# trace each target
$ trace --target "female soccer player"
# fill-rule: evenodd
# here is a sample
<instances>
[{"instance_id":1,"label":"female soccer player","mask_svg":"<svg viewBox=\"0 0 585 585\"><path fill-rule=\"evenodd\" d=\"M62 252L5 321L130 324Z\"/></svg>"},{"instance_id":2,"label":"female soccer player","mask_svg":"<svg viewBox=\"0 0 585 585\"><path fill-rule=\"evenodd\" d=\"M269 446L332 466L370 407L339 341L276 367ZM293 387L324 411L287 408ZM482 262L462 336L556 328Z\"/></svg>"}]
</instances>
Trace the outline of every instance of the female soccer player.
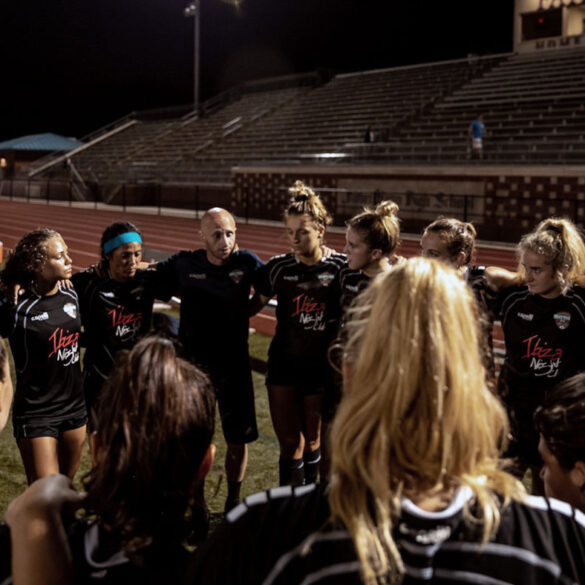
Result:
<instances>
[{"instance_id":1,"label":"female soccer player","mask_svg":"<svg viewBox=\"0 0 585 585\"><path fill-rule=\"evenodd\" d=\"M270 347L268 359L267 384L272 421L280 446L280 483L296 485L316 481L320 456L320 438L322 395L326 384L330 383L330 373L326 355L329 343L336 332L339 307L338 289L334 284L341 268L345 265L345 257L335 254L323 258L322 246L325 230L331 219L322 202L312 189L297 181L290 191L292 196L285 213L286 232L293 252L274 257L261 269L255 288L263 305L275 294L278 300L276 333Z\"/></svg>"},{"instance_id":2,"label":"female soccer player","mask_svg":"<svg viewBox=\"0 0 585 585\"><path fill-rule=\"evenodd\" d=\"M15 363L17 380L13 414L14 433L24 465L29 484L41 477L59 472L73 478L81 460L87 419L82 389L79 342L81 323L76 291L60 289L58 282L71 276L71 261L66 244L57 232L47 229L40 229L28 233L19 241L0 275L0 280L5 292L17 285L27 290L15 307L5 302L0 309L0 327L9 340Z\"/></svg>"},{"instance_id":3,"label":"female soccer player","mask_svg":"<svg viewBox=\"0 0 585 585\"><path fill-rule=\"evenodd\" d=\"M349 325L349 340L346 347L344 394L332 427L332 468L330 485L274 490L247 499L199 551L198 562L190 576L190 583L263 583L267 585L290 583L396 584L427 583L585 583L585 524L566 504L537 497L526 501L522 483L501 469L500 448L505 445L508 427L505 409L487 386L478 345L477 307L469 289L451 268L433 260L414 258L378 276L357 299Z\"/></svg>"},{"instance_id":4,"label":"female soccer player","mask_svg":"<svg viewBox=\"0 0 585 585\"><path fill-rule=\"evenodd\" d=\"M506 358L499 377L498 390L508 409L514 438L509 455L518 458L518 474L523 475L528 466L532 468L534 490L543 488L537 482L540 459L537 449L539 438L533 419L535 409L542 404L546 393L556 384L585 369L585 347L582 342L585 335L585 290L574 283L585 271L585 246L575 226L569 220L552 218L542 221L533 232L523 237L518 245L519 273L526 284L503 289L499 295L498 304L506 346Z\"/></svg>"},{"instance_id":5,"label":"female soccer player","mask_svg":"<svg viewBox=\"0 0 585 585\"><path fill-rule=\"evenodd\" d=\"M39 574L49 582L65 582L75 574L77 583L180 583L192 550L194 536L202 532L200 511L205 503L198 498L200 484L211 466L215 449L211 442L214 430L215 400L208 378L192 365L178 357L172 341L158 336L147 336L138 342L130 353L126 352L104 387L104 399L99 403L97 433L90 436L96 464L85 480L86 497L82 497L70 488L62 476L54 476L34 485L31 490L11 505L6 517L11 524L13 547L13 569L21 578L33 574L38 580ZM67 509L66 503L84 507L85 519L71 523L65 535L60 519L59 511ZM26 561L26 555L34 551L43 535L53 539L47 543L51 554ZM60 569L59 576L42 570L55 570L57 564Z\"/></svg>"},{"instance_id":6,"label":"female soccer player","mask_svg":"<svg viewBox=\"0 0 585 585\"><path fill-rule=\"evenodd\" d=\"M101 261L99 271L92 268L75 274L71 279L79 296L82 320L84 328L84 343L87 349L84 358L84 388L89 415L93 417L99 393L113 366L116 354L122 349L130 349L150 328L156 288L156 272L152 270L139 270L142 256L142 241L140 232L135 225L129 222L115 222L106 228L101 239ZM95 421L90 420L91 427Z\"/></svg>"},{"instance_id":7,"label":"female soccer player","mask_svg":"<svg viewBox=\"0 0 585 585\"><path fill-rule=\"evenodd\" d=\"M394 254L400 241L400 228L397 213L399 209L398 205L391 201L384 201L377 206L375 210L367 209L350 219L347 224L345 253L347 257L348 266L340 272L341 304L344 309L348 308L357 294L366 287L372 277L381 271L388 269L400 259Z\"/></svg>"},{"instance_id":8,"label":"female soccer player","mask_svg":"<svg viewBox=\"0 0 585 585\"><path fill-rule=\"evenodd\" d=\"M433 258L449 264L465 276L474 256L477 233L473 225L468 222L463 222L454 218L439 218L426 227L421 238L421 253L423 257Z\"/></svg>"},{"instance_id":9,"label":"female soccer player","mask_svg":"<svg viewBox=\"0 0 585 585\"><path fill-rule=\"evenodd\" d=\"M341 269L339 276L339 291L342 314L340 328L337 337L329 348L329 359L334 369L338 371L341 361L340 350L344 342L345 318L347 312L357 295L366 288L372 278L380 272L390 269L392 265L401 260L395 253L400 241L400 228L398 216L398 205L391 201L383 201L374 210L368 209L350 219L347 224L345 253L347 257L348 266ZM320 467L321 480L328 476L330 447L328 439L329 424L333 418L341 396L342 381L340 375L333 373L332 382L326 386L323 400L322 423L322 455Z\"/></svg>"},{"instance_id":10,"label":"female soccer player","mask_svg":"<svg viewBox=\"0 0 585 585\"><path fill-rule=\"evenodd\" d=\"M585 513L585 374L581 373L571 377L559 384L547 394L543 405L538 408L535 415L536 427L540 434L539 450L543 463L540 475L543 481L546 495L565 501Z\"/></svg>"},{"instance_id":11,"label":"female soccer player","mask_svg":"<svg viewBox=\"0 0 585 585\"><path fill-rule=\"evenodd\" d=\"M483 334L480 340L484 357L484 362L489 373L491 379L495 384L495 368L493 352L493 331L495 295L494 290L519 283L519 278L515 273L496 267L476 266L472 264L475 257L475 243L477 232L471 223L452 218L439 218L426 227L421 238L421 256L437 259L455 268L464 281L470 286L478 303Z\"/></svg>"}]
</instances>

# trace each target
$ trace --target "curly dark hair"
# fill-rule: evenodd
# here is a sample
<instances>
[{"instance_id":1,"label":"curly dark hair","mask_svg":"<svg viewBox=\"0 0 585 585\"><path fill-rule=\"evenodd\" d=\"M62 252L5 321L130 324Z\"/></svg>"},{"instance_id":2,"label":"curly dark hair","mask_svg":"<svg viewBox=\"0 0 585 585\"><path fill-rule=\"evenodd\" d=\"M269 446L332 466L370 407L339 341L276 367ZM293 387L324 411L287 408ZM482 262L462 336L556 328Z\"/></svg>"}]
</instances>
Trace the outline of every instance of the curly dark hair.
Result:
<instances>
[{"instance_id":1,"label":"curly dark hair","mask_svg":"<svg viewBox=\"0 0 585 585\"><path fill-rule=\"evenodd\" d=\"M128 553L140 556L140 549L151 543L149 550L165 551L178 546L201 528L195 524L201 520L198 511L205 503L196 501L202 491L198 471L212 440L215 418L215 396L207 376L191 364L178 357L173 342L161 336L147 336L138 342L130 352L122 353L121 359L106 384L98 408L97 422L98 462L84 479L88 494L86 511L98 517L100 524L115 543Z\"/></svg>"},{"instance_id":2,"label":"curly dark hair","mask_svg":"<svg viewBox=\"0 0 585 585\"><path fill-rule=\"evenodd\" d=\"M35 276L47 258L47 244L49 240L56 237L61 238L60 234L54 230L47 228L43 228L29 232L23 236L9 256L4 268L0 275L0 284L4 290L15 285L19 285L23 287L29 287L34 282Z\"/></svg>"}]
</instances>

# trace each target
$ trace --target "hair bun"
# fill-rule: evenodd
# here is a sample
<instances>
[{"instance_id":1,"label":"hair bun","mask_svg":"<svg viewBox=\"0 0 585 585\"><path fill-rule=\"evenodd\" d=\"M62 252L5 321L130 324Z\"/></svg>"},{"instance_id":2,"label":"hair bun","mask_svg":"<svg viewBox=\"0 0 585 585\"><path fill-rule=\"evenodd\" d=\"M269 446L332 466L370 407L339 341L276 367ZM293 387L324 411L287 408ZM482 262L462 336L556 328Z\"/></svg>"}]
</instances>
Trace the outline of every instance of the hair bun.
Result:
<instances>
[{"instance_id":1,"label":"hair bun","mask_svg":"<svg viewBox=\"0 0 585 585\"><path fill-rule=\"evenodd\" d=\"M391 217L396 216L399 210L399 206L394 202L390 200L386 200L378 204L375 211L380 217Z\"/></svg>"}]
</instances>

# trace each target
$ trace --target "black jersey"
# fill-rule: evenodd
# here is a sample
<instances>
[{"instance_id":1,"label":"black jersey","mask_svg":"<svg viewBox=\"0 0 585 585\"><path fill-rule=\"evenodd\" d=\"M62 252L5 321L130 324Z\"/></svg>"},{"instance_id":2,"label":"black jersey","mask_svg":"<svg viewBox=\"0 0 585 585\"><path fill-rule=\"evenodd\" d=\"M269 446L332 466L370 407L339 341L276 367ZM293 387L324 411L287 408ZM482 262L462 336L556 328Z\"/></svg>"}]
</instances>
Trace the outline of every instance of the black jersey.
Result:
<instances>
[{"instance_id":1,"label":"black jersey","mask_svg":"<svg viewBox=\"0 0 585 585\"><path fill-rule=\"evenodd\" d=\"M340 304L344 315L347 310L352 304L356 297L367 287L370 282L370 277L360 270L354 270L348 267L345 267L340 270L339 276Z\"/></svg>"},{"instance_id":2,"label":"black jersey","mask_svg":"<svg viewBox=\"0 0 585 585\"><path fill-rule=\"evenodd\" d=\"M252 252L245 250L233 252L226 264L217 266L208 261L205 249L193 251L183 251L158 264L157 269L159 276L171 293L180 295L181 301L179 337L189 357L203 364L220 361L231 350L247 352L247 346L249 322L249 296L258 271L262 264L261 260Z\"/></svg>"},{"instance_id":3,"label":"black jersey","mask_svg":"<svg viewBox=\"0 0 585 585\"><path fill-rule=\"evenodd\" d=\"M130 557L123 551L109 543L96 523L83 518L74 520L71 524L65 526L71 553L72 568L74 572L74 581L79 585L161 585L166 584L173 585L182 583L186 570L194 554L191 547L176 542L152 543L143 549L135 551ZM11 547L10 528L4 523L0 521L0 582L4 585L12 585L11 570Z\"/></svg>"},{"instance_id":4,"label":"black jersey","mask_svg":"<svg viewBox=\"0 0 585 585\"><path fill-rule=\"evenodd\" d=\"M493 338L494 310L497 300L497 293L491 289L488 285L485 273L487 268L484 266L472 266L466 268L464 277L465 281L471 289L476 300L478 308L482 338L479 342L482 344L481 351L484 365L492 377L495 378L495 367L493 349Z\"/></svg>"},{"instance_id":5,"label":"black jersey","mask_svg":"<svg viewBox=\"0 0 585 585\"><path fill-rule=\"evenodd\" d=\"M526 287L519 286L506 289L499 295L499 302L502 327L505 335L506 355L500 378L500 390L509 403L522 403L525 408L531 411L542 402L545 391L563 380L585 369L585 345L583 341L585 334L585 289L578 286L568 289L558 297L551 299L529 293Z\"/></svg>"},{"instance_id":6,"label":"black jersey","mask_svg":"<svg viewBox=\"0 0 585 585\"><path fill-rule=\"evenodd\" d=\"M15 422L55 422L85 416L86 411L82 390L80 363L80 337L81 321L76 291L60 290L56 294L48 296L28 295L14 307L6 302L0 309L0 325L2 335L8 337L14 358L17 380L13 411Z\"/></svg>"},{"instance_id":7,"label":"black jersey","mask_svg":"<svg viewBox=\"0 0 585 585\"><path fill-rule=\"evenodd\" d=\"M299 261L293 253L273 257L261 271L261 277L255 290L267 298L276 295L278 304L276 309L277 325L273 346L278 346L284 354L297 357L308 358L324 355L332 337L336 332L340 314L339 305L339 289L336 283L340 271L346 264L345 255L335 254L312 265L307 265Z\"/></svg>"},{"instance_id":8,"label":"black jersey","mask_svg":"<svg viewBox=\"0 0 585 585\"><path fill-rule=\"evenodd\" d=\"M68 533L76 579L75 582L81 585L129 585L135 583L150 585L175 584L180 583L193 553L180 543L164 542L164 550L159 550L154 543L134 553L130 558L122 551L102 546L103 534L96 523L89 523L83 520L74 522L68 529ZM105 547L109 554L104 552Z\"/></svg>"},{"instance_id":9,"label":"black jersey","mask_svg":"<svg viewBox=\"0 0 585 585\"><path fill-rule=\"evenodd\" d=\"M109 278L100 278L93 272L88 270L74 274L72 280L80 300L81 315L84 332L83 339L86 349L84 360L84 373L102 381L108 377L113 367L116 354L119 350L132 348L138 339L150 329L157 275L155 270L138 270L134 278L127 282L117 282Z\"/></svg>"},{"instance_id":10,"label":"black jersey","mask_svg":"<svg viewBox=\"0 0 585 585\"><path fill-rule=\"evenodd\" d=\"M464 519L464 506L469 503L473 508L473 494L469 488L460 488L446 509L436 513L421 510L409 500L402 499L400 519L396 522L393 536L405 565L404 585L424 583L448 584L457 583L526 584L536 585L585 583L585 516L563 502L530 496L525 503L513 502L503 509L500 526L494 538L483 545L478 526ZM188 582L199 585L226 583L233 585L352 584L361 583L359 562L349 533L341 527L330 527L327 522L329 511L324 488L312 485L298 488L283 487L252 496L228 514L224 523L199 550L194 564L189 571Z\"/></svg>"}]
</instances>

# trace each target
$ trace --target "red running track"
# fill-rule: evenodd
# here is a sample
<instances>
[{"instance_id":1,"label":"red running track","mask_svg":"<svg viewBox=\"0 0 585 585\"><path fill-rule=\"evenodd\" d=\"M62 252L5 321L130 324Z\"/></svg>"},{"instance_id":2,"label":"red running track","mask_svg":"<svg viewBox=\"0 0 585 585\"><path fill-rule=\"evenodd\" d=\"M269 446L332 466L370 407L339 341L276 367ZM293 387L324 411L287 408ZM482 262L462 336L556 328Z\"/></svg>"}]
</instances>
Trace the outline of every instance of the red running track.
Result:
<instances>
[{"instance_id":1,"label":"red running track","mask_svg":"<svg viewBox=\"0 0 585 585\"><path fill-rule=\"evenodd\" d=\"M13 248L25 232L41 227L48 227L61 233L69 247L75 270L81 269L99 260L99 244L104 228L112 222L124 220L134 222L142 232L145 248L170 254L183 249L195 249L203 246L199 231L199 220L141 213L43 204L0 200L0 239L6 248ZM279 227L239 223L237 235L239 246L254 251L265 261L274 255L288 251L288 247L284 230ZM507 247L484 246L479 245L477 253L477 264L500 266L513 269L515 265L514 252ZM266 310L251 320L251 326L260 332L270 335L274 333L275 319L272 311ZM417 254L419 249L418 241L414 239L404 239L399 253L407 257ZM326 243L333 248L340 251L344 248L344 235L340 233L328 233Z\"/></svg>"}]
</instances>

